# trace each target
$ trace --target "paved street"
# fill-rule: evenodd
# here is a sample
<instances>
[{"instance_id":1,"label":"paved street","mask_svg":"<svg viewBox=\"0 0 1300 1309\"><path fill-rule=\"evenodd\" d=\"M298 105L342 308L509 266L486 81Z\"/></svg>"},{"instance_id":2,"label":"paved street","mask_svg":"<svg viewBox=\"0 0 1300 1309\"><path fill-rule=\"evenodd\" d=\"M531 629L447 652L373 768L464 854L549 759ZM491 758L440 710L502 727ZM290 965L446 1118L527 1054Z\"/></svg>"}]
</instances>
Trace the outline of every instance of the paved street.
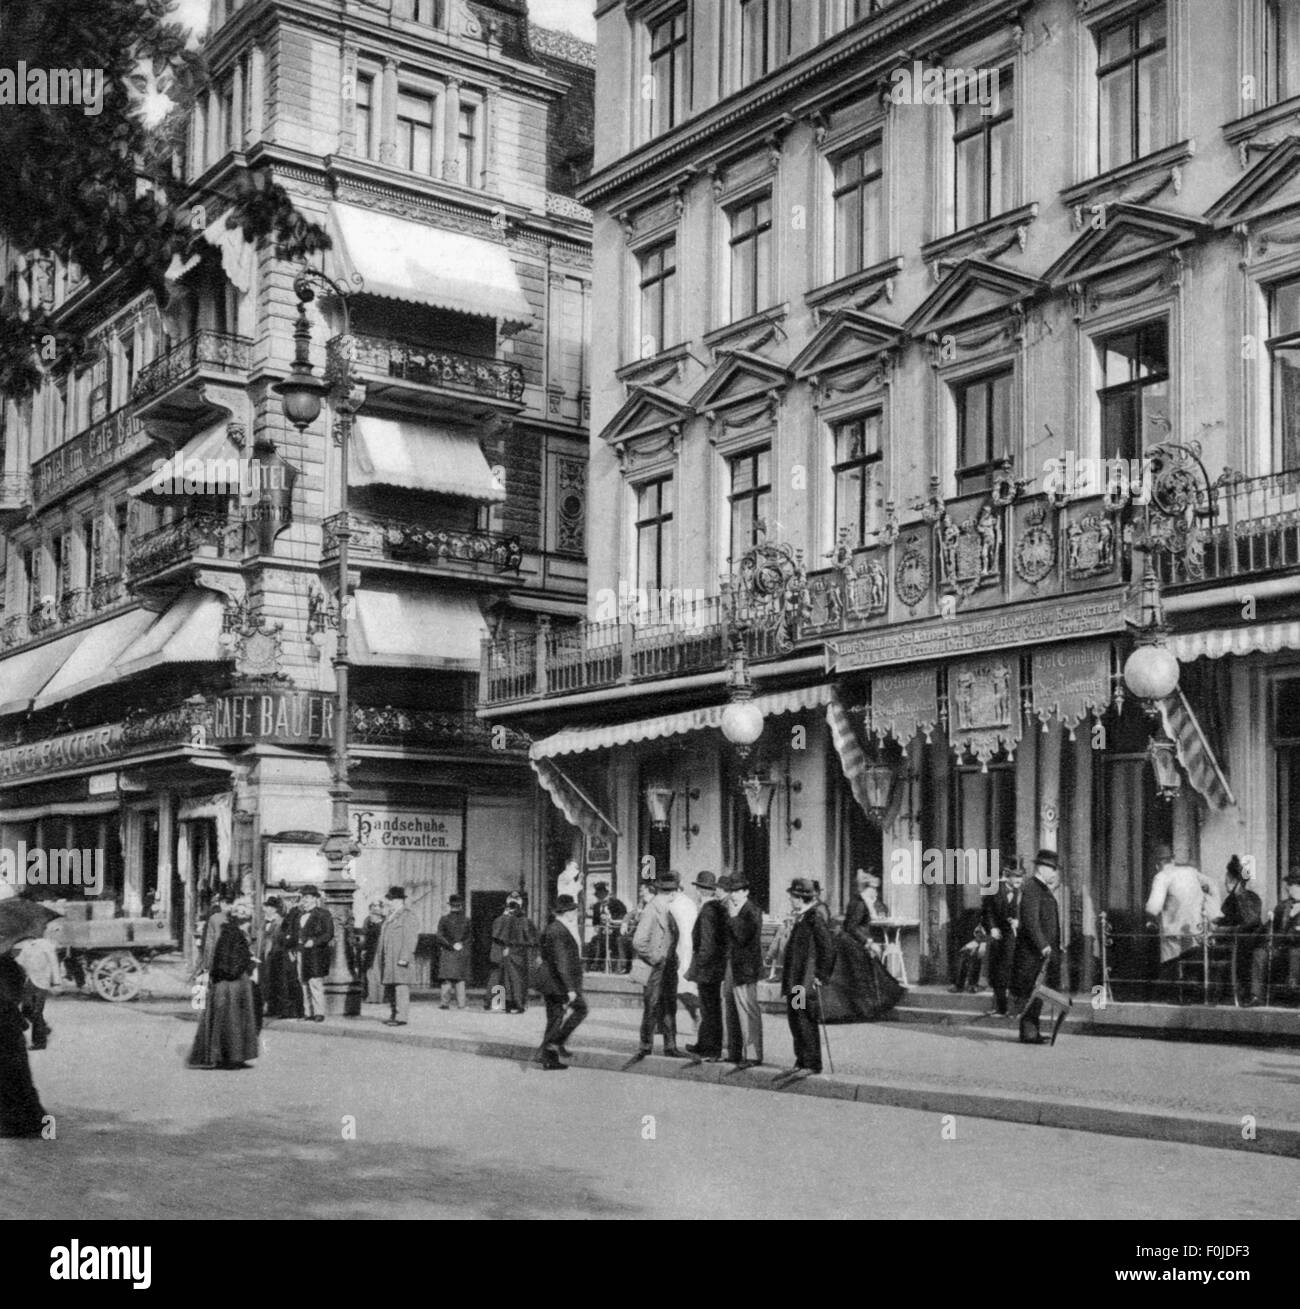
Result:
<instances>
[{"instance_id":1,"label":"paved street","mask_svg":"<svg viewBox=\"0 0 1300 1309\"><path fill-rule=\"evenodd\" d=\"M269 1029L264 1056L251 1072L196 1072L182 1066L194 1028L172 1015L67 998L54 1004L55 1043L33 1061L46 1108L58 1118L55 1142L0 1142L0 1166L15 1217L634 1217L1298 1217L1297 1165L1290 1160L957 1117L955 1140L944 1140L940 1115L577 1069L549 1076L516 1062L337 1036L289 1024ZM518 1021L536 1027L536 1011ZM356 1140L343 1139L352 1119Z\"/></svg>"}]
</instances>

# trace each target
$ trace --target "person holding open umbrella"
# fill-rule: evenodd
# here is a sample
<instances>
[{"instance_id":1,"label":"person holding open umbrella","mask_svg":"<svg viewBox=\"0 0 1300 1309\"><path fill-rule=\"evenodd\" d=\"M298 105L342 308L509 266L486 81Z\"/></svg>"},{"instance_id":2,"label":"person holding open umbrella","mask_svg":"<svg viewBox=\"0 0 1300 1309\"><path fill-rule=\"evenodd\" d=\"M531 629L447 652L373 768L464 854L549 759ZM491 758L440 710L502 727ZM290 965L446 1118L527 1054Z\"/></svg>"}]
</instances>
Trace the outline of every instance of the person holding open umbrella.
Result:
<instances>
[{"instance_id":1,"label":"person holding open umbrella","mask_svg":"<svg viewBox=\"0 0 1300 1309\"><path fill-rule=\"evenodd\" d=\"M20 941L41 938L48 922L59 916L41 905L19 898L12 898L0 903L0 1138L41 1138L46 1116L31 1076L21 1005L27 977L12 951Z\"/></svg>"}]
</instances>

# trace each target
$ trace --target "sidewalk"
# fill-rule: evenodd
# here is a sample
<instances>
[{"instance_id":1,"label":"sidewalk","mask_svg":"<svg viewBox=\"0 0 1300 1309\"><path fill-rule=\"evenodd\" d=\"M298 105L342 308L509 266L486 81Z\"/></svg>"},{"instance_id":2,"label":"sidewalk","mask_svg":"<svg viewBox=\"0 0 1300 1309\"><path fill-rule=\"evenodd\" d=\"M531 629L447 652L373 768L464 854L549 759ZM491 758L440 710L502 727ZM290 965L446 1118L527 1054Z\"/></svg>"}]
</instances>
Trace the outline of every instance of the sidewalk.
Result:
<instances>
[{"instance_id":1,"label":"sidewalk","mask_svg":"<svg viewBox=\"0 0 1300 1309\"><path fill-rule=\"evenodd\" d=\"M1185 1044L1117 1036L1084 1040L1065 1029L1055 1047L1019 1045L1011 1023L915 1026L897 1022L835 1026L828 1029L835 1073L782 1085L782 1074L792 1063L789 1033L782 1016L764 1017L765 1067L739 1072L727 1064L695 1064L655 1056L637 1063L639 1012L629 1008L594 1008L572 1042L573 1067L694 1080L953 1114L1300 1157L1300 1054L1291 1050ZM435 1003L415 1003L408 1028L385 1028L383 1006L366 1006L361 1018L331 1018L318 1024L284 1021L266 1029L310 1032L415 1045L525 1061L534 1058L543 1028L543 1007L534 1003L525 1015L491 1014L478 1007L442 1012ZM189 1017L189 1007L159 999L137 1002L149 1012ZM684 1015L679 1015L682 1045L694 1039Z\"/></svg>"}]
</instances>

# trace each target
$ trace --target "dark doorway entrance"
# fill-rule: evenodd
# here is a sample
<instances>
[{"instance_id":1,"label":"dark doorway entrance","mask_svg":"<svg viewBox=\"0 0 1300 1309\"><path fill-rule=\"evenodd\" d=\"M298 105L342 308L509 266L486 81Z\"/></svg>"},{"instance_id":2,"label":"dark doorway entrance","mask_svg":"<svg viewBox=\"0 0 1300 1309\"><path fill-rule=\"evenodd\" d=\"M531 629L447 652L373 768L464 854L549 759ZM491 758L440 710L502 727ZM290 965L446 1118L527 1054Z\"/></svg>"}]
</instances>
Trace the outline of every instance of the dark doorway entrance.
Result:
<instances>
[{"instance_id":1,"label":"dark doorway entrance","mask_svg":"<svg viewBox=\"0 0 1300 1309\"><path fill-rule=\"evenodd\" d=\"M471 980L474 987L488 985L491 966L490 958L492 923L504 912L509 892L505 891L473 891L470 896L471 934L472 943Z\"/></svg>"}]
</instances>

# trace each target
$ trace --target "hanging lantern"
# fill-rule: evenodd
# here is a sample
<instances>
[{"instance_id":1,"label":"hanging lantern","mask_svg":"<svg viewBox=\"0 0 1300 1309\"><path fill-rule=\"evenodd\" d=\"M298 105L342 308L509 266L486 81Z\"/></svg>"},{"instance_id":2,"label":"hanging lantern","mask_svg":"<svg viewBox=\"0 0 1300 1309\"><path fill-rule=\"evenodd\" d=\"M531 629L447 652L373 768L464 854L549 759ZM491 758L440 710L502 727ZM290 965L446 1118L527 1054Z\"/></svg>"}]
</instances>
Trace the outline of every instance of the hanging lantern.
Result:
<instances>
[{"instance_id":1,"label":"hanging lantern","mask_svg":"<svg viewBox=\"0 0 1300 1309\"><path fill-rule=\"evenodd\" d=\"M1181 789L1181 777L1177 762L1175 744L1170 739L1150 738L1147 752L1154 772L1159 794L1165 801L1171 801Z\"/></svg>"},{"instance_id":2,"label":"hanging lantern","mask_svg":"<svg viewBox=\"0 0 1300 1309\"><path fill-rule=\"evenodd\" d=\"M1126 687L1133 695L1143 701L1149 714L1158 713L1158 702L1173 694L1179 684L1180 669L1178 660L1160 638L1140 643L1129 656L1124 666L1123 675Z\"/></svg>"},{"instance_id":3,"label":"hanging lantern","mask_svg":"<svg viewBox=\"0 0 1300 1309\"><path fill-rule=\"evenodd\" d=\"M756 823L761 823L767 820L777 784L773 779L762 777L755 773L747 777L740 783L751 818Z\"/></svg>"},{"instance_id":4,"label":"hanging lantern","mask_svg":"<svg viewBox=\"0 0 1300 1309\"><path fill-rule=\"evenodd\" d=\"M662 829L669 827L671 809L675 796L675 791L671 785L662 781L647 785L644 793L645 801L655 828Z\"/></svg>"},{"instance_id":5,"label":"hanging lantern","mask_svg":"<svg viewBox=\"0 0 1300 1309\"><path fill-rule=\"evenodd\" d=\"M864 771L864 786L868 802L868 816L877 824L881 823L889 806L896 778L896 771L893 765L882 762L868 763Z\"/></svg>"},{"instance_id":6,"label":"hanging lantern","mask_svg":"<svg viewBox=\"0 0 1300 1309\"><path fill-rule=\"evenodd\" d=\"M731 701L723 710L721 721L721 729L728 742L735 746L742 759L746 757L749 751L761 736L764 728L764 716L761 709L749 698Z\"/></svg>"}]
</instances>

